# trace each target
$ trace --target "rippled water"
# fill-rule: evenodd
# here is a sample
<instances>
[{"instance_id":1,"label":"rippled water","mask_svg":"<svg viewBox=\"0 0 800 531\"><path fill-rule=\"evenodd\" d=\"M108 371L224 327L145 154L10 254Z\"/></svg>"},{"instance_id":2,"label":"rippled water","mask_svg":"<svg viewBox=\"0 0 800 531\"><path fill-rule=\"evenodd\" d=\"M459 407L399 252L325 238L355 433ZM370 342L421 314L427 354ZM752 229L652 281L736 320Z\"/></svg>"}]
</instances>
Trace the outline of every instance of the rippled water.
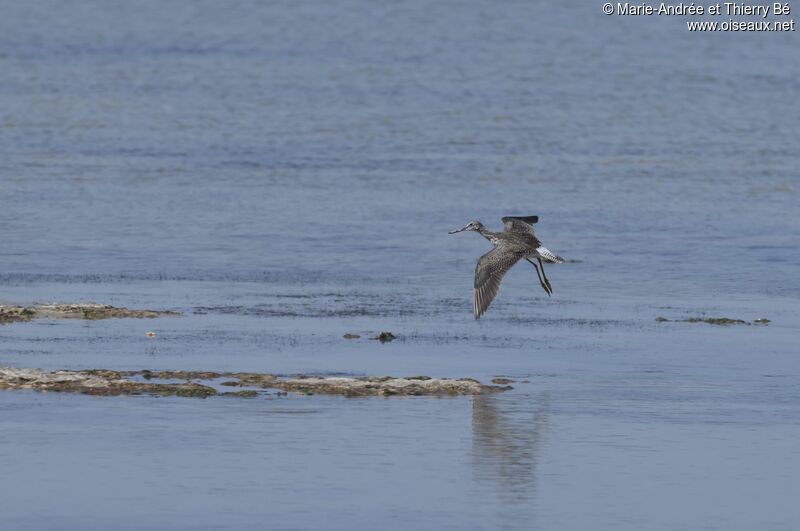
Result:
<instances>
[{"instance_id":1,"label":"rippled water","mask_svg":"<svg viewBox=\"0 0 800 531\"><path fill-rule=\"evenodd\" d=\"M24 367L216 370L514 378L513 392L478 398L355 399L289 396L268 400L111 398L0 392L0 511L13 529L425 528L430 529L790 529L798 526L800 375L795 344L800 326L798 171L800 61L795 34L688 34L681 18L606 16L584 2L311 2L149 2L5 3L0 21L0 303L93 301L129 307L178 310L184 316L154 320L38 321L0 326L0 364ZM490 245L474 233L446 234L476 217L493 229L506 214L539 214L538 234L549 248L575 262L547 268L555 293L548 299L527 263L514 267L485 318L471 319L473 263ZM719 326L655 321L656 317L770 318L768 326ZM383 329L400 338L386 345L367 339Z\"/></svg>"}]
</instances>

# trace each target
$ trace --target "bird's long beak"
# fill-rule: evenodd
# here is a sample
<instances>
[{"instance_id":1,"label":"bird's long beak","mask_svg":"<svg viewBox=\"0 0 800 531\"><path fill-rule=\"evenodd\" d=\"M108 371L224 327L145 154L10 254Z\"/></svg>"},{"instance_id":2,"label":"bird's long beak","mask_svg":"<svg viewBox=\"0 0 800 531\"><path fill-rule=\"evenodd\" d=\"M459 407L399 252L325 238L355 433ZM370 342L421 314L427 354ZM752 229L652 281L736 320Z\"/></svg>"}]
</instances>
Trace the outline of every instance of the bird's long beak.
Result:
<instances>
[{"instance_id":1,"label":"bird's long beak","mask_svg":"<svg viewBox=\"0 0 800 531\"><path fill-rule=\"evenodd\" d=\"M448 234L454 234L466 230L468 226L466 226L460 229L448 232Z\"/></svg>"}]
</instances>

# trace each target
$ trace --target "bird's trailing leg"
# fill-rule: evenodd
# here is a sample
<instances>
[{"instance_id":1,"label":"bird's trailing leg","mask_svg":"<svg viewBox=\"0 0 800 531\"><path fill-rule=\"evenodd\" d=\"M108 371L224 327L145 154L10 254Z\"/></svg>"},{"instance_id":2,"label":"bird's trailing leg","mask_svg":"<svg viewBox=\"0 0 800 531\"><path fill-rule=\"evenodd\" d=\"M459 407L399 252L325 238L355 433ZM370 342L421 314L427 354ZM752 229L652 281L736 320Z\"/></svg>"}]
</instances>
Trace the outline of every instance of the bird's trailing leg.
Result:
<instances>
[{"instance_id":1,"label":"bird's trailing leg","mask_svg":"<svg viewBox=\"0 0 800 531\"><path fill-rule=\"evenodd\" d=\"M550 297L552 291L549 286L549 282L546 284L546 277L544 280L542 276L544 268L542 266L542 273L540 273L539 268L536 263L527 258L525 259L532 264L536 270L540 283L543 288Z\"/></svg>"},{"instance_id":2,"label":"bird's trailing leg","mask_svg":"<svg viewBox=\"0 0 800 531\"><path fill-rule=\"evenodd\" d=\"M550 295L553 291L550 283L546 276L543 262L541 258L537 256L537 260L541 268L541 271L544 282L547 286Z\"/></svg>"}]
</instances>

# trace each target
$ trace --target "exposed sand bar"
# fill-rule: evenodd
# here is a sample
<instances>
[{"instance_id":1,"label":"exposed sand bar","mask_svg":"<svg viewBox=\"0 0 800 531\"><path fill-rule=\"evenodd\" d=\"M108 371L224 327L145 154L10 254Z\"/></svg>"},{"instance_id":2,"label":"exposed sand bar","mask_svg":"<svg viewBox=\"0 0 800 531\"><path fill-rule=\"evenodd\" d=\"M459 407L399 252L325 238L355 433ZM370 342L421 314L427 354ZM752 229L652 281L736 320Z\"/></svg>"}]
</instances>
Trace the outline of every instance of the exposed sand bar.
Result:
<instances>
[{"instance_id":1,"label":"exposed sand bar","mask_svg":"<svg viewBox=\"0 0 800 531\"><path fill-rule=\"evenodd\" d=\"M68 392L106 396L132 395L179 396L203 398L216 395L255 396L270 389L282 392L352 396L372 396L473 395L508 390L509 386L485 385L473 379L449 379L420 376L403 378L385 377L333 377L301 376L283 377L260 373L228 373L181 371L128 371L96 370L72 371L68 370L46 371L40 369L0 367L0 389L25 389L41 391ZM235 388L248 388L242 391L220 392L211 385L212 381L217 385Z\"/></svg>"},{"instance_id":2,"label":"exposed sand bar","mask_svg":"<svg viewBox=\"0 0 800 531\"><path fill-rule=\"evenodd\" d=\"M9 305L0 305L0 324L13 322L26 321L37 318L56 319L86 319L91 320L115 318L153 318L165 316L178 316L178 312L150 310L134 310L93 303L82 303L78 304L37 304L29 306Z\"/></svg>"}]
</instances>

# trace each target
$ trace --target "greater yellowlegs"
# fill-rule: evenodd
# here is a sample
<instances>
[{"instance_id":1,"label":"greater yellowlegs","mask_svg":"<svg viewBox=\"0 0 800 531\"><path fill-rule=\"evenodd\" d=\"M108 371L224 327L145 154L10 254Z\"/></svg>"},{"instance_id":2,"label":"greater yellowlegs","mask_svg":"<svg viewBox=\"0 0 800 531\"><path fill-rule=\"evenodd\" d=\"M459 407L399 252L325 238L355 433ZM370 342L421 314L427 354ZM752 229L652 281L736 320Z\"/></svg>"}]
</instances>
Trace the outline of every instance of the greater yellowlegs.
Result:
<instances>
[{"instance_id":1,"label":"greater yellowlegs","mask_svg":"<svg viewBox=\"0 0 800 531\"><path fill-rule=\"evenodd\" d=\"M545 248L534 234L533 225L538 222L538 216L527 216L523 217L503 217L504 232L491 232L479 221L471 221L464 228L448 233L452 234L464 231L474 231L479 233L491 242L495 248L482 256L477 263L475 273L473 299L474 316L477 320L485 312L496 295L504 275L516 262L523 258L532 264L536 270L541 285L549 297L553 291L544 271L544 263L564 263L565 259ZM538 265L534 262L529 258L536 258Z\"/></svg>"}]
</instances>

